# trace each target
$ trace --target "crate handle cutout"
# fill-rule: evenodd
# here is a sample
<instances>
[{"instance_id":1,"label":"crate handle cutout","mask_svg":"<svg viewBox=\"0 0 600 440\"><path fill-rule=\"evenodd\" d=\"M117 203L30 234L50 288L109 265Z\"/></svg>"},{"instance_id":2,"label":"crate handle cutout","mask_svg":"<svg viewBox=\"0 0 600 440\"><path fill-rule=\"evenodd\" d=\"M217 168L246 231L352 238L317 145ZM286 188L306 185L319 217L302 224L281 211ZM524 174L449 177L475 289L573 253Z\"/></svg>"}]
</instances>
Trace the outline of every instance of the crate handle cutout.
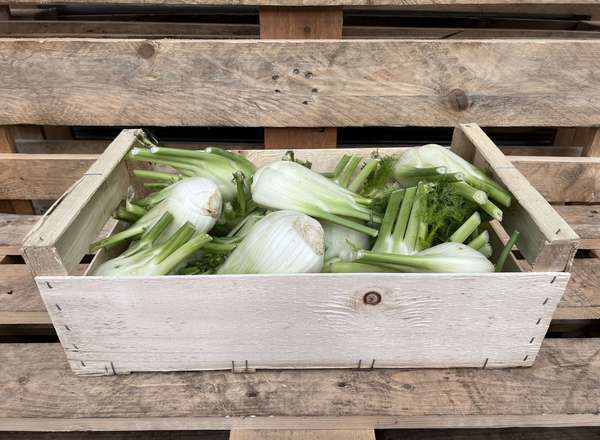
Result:
<instances>
[{"instance_id":1,"label":"crate handle cutout","mask_svg":"<svg viewBox=\"0 0 600 440\"><path fill-rule=\"evenodd\" d=\"M140 130L136 129L123 130L75 185L43 216L26 237L23 244L23 256L35 276L57 276L73 274L83 257L87 253L89 244L94 240L127 192L130 182L127 166L123 159L135 143Z\"/></svg>"},{"instance_id":2,"label":"crate handle cutout","mask_svg":"<svg viewBox=\"0 0 600 440\"><path fill-rule=\"evenodd\" d=\"M461 124L454 130L451 149L466 160L478 166L493 171L495 179L502 183L513 195L511 207L506 210L502 225L510 235L515 229L521 232L516 245L535 271L568 271L579 242L579 237L545 199L514 166L477 124L469 124Z\"/></svg>"}]
</instances>

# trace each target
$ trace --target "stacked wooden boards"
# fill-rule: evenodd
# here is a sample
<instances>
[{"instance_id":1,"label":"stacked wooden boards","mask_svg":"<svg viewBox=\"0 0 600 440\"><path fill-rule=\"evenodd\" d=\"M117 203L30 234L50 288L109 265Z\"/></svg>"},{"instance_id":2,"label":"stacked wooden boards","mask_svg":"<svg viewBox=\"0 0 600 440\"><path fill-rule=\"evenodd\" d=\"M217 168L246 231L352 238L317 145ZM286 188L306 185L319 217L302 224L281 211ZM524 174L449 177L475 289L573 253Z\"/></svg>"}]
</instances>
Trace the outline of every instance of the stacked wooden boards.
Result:
<instances>
[{"instance_id":1,"label":"stacked wooden boards","mask_svg":"<svg viewBox=\"0 0 600 440\"><path fill-rule=\"evenodd\" d=\"M0 113L1 124L61 124L254 125L278 128L350 125L453 125L459 121L506 126L531 125L569 127L559 133L560 152L580 146L592 155L596 140L584 134L600 123L593 101L597 96L597 45L595 32L583 29L598 6L591 1L519 1L519 10L584 14L577 29L368 29L345 26L343 42L223 42L157 40L174 33L193 38L258 38L258 25L230 27L172 25L167 31L158 24L135 28L135 22L69 23L59 20L49 23L41 35L26 29L31 23L11 24L12 36L1 40L3 86L0 95L8 104ZM7 397L0 412L1 429L174 429L251 427L256 428L358 428L391 427L597 425L598 400L595 390L597 339L548 339L534 368L507 372L463 370L428 372L339 372L259 373L250 377L224 374L192 375L139 375L82 382L69 374L57 344L1 344L2 359L8 359L1 381ZM518 166L548 199L560 205L561 213L580 234L586 249L598 249L597 195L598 165L597 158L514 158ZM1 157L2 197L17 205L21 199L55 199L85 170L97 151L73 150L60 143L63 155L13 154ZM1 238L6 254L2 265L2 332L41 333L42 328L23 325L49 323L19 255L20 235L35 218L24 216L3 216ZM557 312L555 325L576 321L583 332L598 316L597 258L585 249L574 263L574 281ZM516 10L515 2L491 1L413 2L412 8L468 8L474 10ZM191 108L185 106L187 93L199 104ZM175 113L168 108L170 102L183 103ZM357 37L368 39L383 37L383 41L353 41ZM172 73L193 71L183 77L171 78ZM365 4L358 1L335 3L344 6ZM252 65L259 58L268 66ZM132 95L140 100L130 108ZM400 6L386 1L376 5ZM314 2L315 7L335 4Z\"/></svg>"}]
</instances>

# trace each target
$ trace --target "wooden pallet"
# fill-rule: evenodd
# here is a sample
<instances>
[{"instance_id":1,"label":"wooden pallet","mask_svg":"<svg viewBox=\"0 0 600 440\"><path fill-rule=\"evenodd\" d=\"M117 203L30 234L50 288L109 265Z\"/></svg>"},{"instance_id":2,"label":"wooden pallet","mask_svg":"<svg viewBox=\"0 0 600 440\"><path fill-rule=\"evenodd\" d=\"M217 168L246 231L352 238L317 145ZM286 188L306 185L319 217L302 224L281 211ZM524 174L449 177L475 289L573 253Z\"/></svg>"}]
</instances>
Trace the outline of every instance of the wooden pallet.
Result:
<instances>
[{"instance_id":1,"label":"wooden pallet","mask_svg":"<svg viewBox=\"0 0 600 440\"><path fill-rule=\"evenodd\" d=\"M32 0L15 0L10 9L0 7L0 36L21 38L0 40L0 76L3 82L1 124L38 124L44 127L0 129L2 135L26 131L47 139L16 143L16 150L30 153L15 155L13 142L5 141L0 160L0 198L9 199L11 211L32 211L27 199L55 199L76 179L104 147L78 142L77 150L65 149L66 143L51 140L71 136L65 125L99 124L250 125L287 130L278 141L283 147L296 127L304 127L296 146L316 127L326 126L330 135L338 125L451 125L463 121L502 126L561 126L556 146L543 150L519 149L532 155L552 152L565 158L514 158L514 162L553 203L582 237L585 249L573 265L573 280L554 317L553 330L575 327L583 336L600 316L599 258L591 251L599 248L597 213L598 160L578 157L579 153L598 154L598 131L585 128L600 125L600 116L593 104L600 90L594 72L598 71L598 3L591 0L529 0L514 2L499 0L416 0L409 5L397 0L314 0L312 6L345 8L347 18L354 5L418 9L424 14L467 10L479 20L482 14L514 14L508 19L498 16L482 25L419 26L366 23L347 22L340 31L344 41L296 42L291 28L303 29L316 18L309 14L288 28L282 42L257 41L261 28L255 23L204 22L164 23L165 13L140 26L134 16L62 17L60 9L32 9ZM0 344L0 390L0 430L48 431L52 430L197 429L362 429L364 438L373 438L372 428L426 427L599 426L598 339L546 339L534 368L501 372L492 370L404 371L260 372L252 376L217 373L154 374L82 380L69 373L58 343ZM48 319L19 255L20 239L36 217L1 215L0 230L0 333L23 338L48 332ZM175 0L163 1L118 0L130 4L245 5L282 6L275 0ZM209 54L217 67L198 70L186 60ZM229 75L229 83L216 81L206 94L193 85ZM174 80L165 74L175 66L195 72ZM357 97L347 93L340 79L362 91ZM187 92L171 100L172 87L181 87ZM305 6L305 0L285 0L285 5ZM515 20L514 12L536 14L525 19ZM131 98L153 90L131 107ZM283 438L301 438L315 433L295 433ZM190 108L185 105L191 97L202 106ZM7 22L11 13L24 21ZM273 66L256 68L260 59ZM430 80L431 71L446 72ZM267 439L265 431L249 434ZM74 6L85 0L63 0ZM413 430L408 438L423 438ZM52 19L40 27L39 18ZM77 40L92 35L94 42ZM247 63L237 61L250 53ZM122 63L138 68L120 69ZM559 429L555 436L570 435ZM238 112L229 112L234 102Z\"/></svg>"}]
</instances>

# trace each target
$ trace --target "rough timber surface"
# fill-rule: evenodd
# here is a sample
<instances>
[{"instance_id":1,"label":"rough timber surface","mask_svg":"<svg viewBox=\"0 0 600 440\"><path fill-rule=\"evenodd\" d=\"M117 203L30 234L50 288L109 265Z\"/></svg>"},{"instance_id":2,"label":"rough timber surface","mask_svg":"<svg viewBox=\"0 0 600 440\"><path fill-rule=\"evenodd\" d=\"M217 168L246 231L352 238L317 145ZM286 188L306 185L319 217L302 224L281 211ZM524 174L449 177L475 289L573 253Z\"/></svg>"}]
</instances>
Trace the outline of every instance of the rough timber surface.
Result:
<instances>
[{"instance_id":1,"label":"rough timber surface","mask_svg":"<svg viewBox=\"0 0 600 440\"><path fill-rule=\"evenodd\" d=\"M330 40L326 41L278 40L223 40L55 39L6 39L0 39L0 74L2 78L0 124L105 125L318 127L353 126L453 126L460 122L476 121L483 126L592 126L600 124L600 113L594 105L600 98L600 40Z\"/></svg>"},{"instance_id":2,"label":"rough timber surface","mask_svg":"<svg viewBox=\"0 0 600 440\"><path fill-rule=\"evenodd\" d=\"M528 366L532 364L570 275L557 272L531 273L460 274L348 274L249 275L110 278L102 277L37 277L36 282L74 371L89 375L152 371L212 370L258 368L395 368L495 367ZM371 290L381 294L381 304L367 305L362 297ZM492 284L496 295L486 291Z\"/></svg>"},{"instance_id":3,"label":"rough timber surface","mask_svg":"<svg viewBox=\"0 0 600 440\"><path fill-rule=\"evenodd\" d=\"M567 7L582 6L592 6L596 5L596 0L102 0L101 3L106 4L116 3L120 4L169 5L229 5L233 6L240 5L252 6L256 5L263 6L396 6L411 7L420 6L425 7L434 6L507 6L513 8L517 5L532 6L563 6ZM11 0L11 4L17 5L22 4L31 5L32 3L39 4L56 4L55 0ZM59 4L69 4L86 3L88 0L61 0Z\"/></svg>"},{"instance_id":4,"label":"rough timber surface","mask_svg":"<svg viewBox=\"0 0 600 440\"><path fill-rule=\"evenodd\" d=\"M333 429L481 427L534 426L599 426L600 419L600 339L546 339L534 367L507 370L497 369L403 370L259 371L253 374L232 374L228 372L139 374L93 378L76 377L69 369L60 344L0 344L0 357L4 365L0 372L0 389L4 390L0 404L0 430L114 430L175 429Z\"/></svg>"}]
</instances>

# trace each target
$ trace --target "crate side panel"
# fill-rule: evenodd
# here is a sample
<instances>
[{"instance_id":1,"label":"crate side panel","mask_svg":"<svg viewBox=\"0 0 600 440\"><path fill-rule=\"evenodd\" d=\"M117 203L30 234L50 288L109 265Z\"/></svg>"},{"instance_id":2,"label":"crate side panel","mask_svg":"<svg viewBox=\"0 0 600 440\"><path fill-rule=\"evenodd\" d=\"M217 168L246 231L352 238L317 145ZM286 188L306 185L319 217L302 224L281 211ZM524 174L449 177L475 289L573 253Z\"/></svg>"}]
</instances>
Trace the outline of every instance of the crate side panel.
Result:
<instances>
[{"instance_id":1,"label":"crate side panel","mask_svg":"<svg viewBox=\"0 0 600 440\"><path fill-rule=\"evenodd\" d=\"M103 279L96 277L37 277L37 282L72 365L80 362L82 374L88 361L94 366L94 375L103 362L113 372L256 368L385 367L528 366L534 359L556 306L565 288L569 273L503 273L497 274L381 274L375 276L360 274L325 274L278 276L224 276ZM365 304L362 297L372 290L382 295L378 305Z\"/></svg>"}]
</instances>

